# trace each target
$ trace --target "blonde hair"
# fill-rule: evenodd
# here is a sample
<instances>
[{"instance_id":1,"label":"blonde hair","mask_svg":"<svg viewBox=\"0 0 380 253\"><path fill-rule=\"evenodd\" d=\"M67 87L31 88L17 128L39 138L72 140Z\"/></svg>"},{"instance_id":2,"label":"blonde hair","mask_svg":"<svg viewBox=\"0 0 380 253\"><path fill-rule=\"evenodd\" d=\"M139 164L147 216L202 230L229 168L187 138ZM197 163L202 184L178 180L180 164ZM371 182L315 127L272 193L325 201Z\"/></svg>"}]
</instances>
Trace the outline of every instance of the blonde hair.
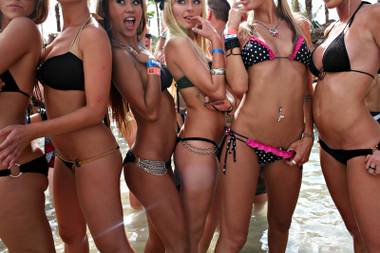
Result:
<instances>
[{"instance_id":1,"label":"blonde hair","mask_svg":"<svg viewBox=\"0 0 380 253\"><path fill-rule=\"evenodd\" d=\"M169 32L169 38L174 37L188 38L194 42L192 44L202 59L206 60L206 56L208 56L207 42L205 38L197 34L196 33L194 39L191 39L188 35L185 29L182 27L180 25L177 21L174 15L172 6L174 1L177 1L175 0L168 0L165 2L164 11L164 20L168 28ZM206 18L206 5L204 0L200 0L202 4L202 11L201 16L202 18ZM187 1L191 1L193 0L189 0Z\"/></svg>"}]
</instances>

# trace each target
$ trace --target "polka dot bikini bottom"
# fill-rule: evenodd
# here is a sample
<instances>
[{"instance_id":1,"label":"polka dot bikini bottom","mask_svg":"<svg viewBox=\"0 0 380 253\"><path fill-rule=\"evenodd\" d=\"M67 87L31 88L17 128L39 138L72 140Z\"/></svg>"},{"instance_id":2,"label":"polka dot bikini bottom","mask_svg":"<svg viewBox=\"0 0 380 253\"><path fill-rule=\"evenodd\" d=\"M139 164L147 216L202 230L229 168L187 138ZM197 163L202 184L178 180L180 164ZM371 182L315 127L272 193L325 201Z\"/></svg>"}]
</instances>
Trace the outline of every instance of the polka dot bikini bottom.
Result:
<instances>
[{"instance_id":1,"label":"polka dot bikini bottom","mask_svg":"<svg viewBox=\"0 0 380 253\"><path fill-rule=\"evenodd\" d=\"M229 137L227 142L226 149L224 164L223 173L226 173L227 159L228 154L232 153L234 162L236 162L236 140L238 140L245 143L254 150L257 156L258 161L259 165L264 166L281 159L289 159L293 158L295 154L294 151L287 151L283 149L278 147L274 147L260 142L256 140L246 137L233 131L232 129L228 128L226 131L226 137Z\"/></svg>"}]
</instances>

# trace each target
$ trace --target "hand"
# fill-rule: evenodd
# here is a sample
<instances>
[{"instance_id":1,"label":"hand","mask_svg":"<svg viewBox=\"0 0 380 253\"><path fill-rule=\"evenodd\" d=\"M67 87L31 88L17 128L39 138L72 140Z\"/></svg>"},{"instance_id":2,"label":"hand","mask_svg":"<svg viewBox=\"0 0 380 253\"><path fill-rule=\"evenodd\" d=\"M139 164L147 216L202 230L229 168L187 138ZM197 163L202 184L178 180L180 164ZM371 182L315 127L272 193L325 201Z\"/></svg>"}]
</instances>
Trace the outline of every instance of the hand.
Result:
<instances>
[{"instance_id":1,"label":"hand","mask_svg":"<svg viewBox=\"0 0 380 253\"><path fill-rule=\"evenodd\" d=\"M380 152L379 150L375 150L372 155L368 155L365 160L366 164L365 167L370 175L375 175L373 176L380 174Z\"/></svg>"},{"instance_id":2,"label":"hand","mask_svg":"<svg viewBox=\"0 0 380 253\"><path fill-rule=\"evenodd\" d=\"M4 128L0 130L0 138L3 137L4 139L0 145L0 161L1 167L10 167L14 166L21 153L30 142L33 138L31 136L29 132L29 126L21 125L12 125Z\"/></svg>"},{"instance_id":3,"label":"hand","mask_svg":"<svg viewBox=\"0 0 380 253\"><path fill-rule=\"evenodd\" d=\"M314 138L305 137L301 139L294 142L289 146L288 151L293 151L295 152L295 156L293 158L286 162L289 166L301 166L309 160L309 158L313 143Z\"/></svg>"},{"instance_id":4,"label":"hand","mask_svg":"<svg viewBox=\"0 0 380 253\"><path fill-rule=\"evenodd\" d=\"M221 100L213 100L213 101L207 96L204 97L204 104L207 108L211 110L215 110L221 112L230 112L234 110L236 106L236 101L232 94L228 91L226 93L226 98Z\"/></svg>"},{"instance_id":5,"label":"hand","mask_svg":"<svg viewBox=\"0 0 380 253\"><path fill-rule=\"evenodd\" d=\"M194 16L196 17L191 18L198 23L192 29L192 31L200 35L205 38L209 39L212 43L216 37L218 40L222 40L221 39L219 35L213 25L207 20L199 16Z\"/></svg>"},{"instance_id":6,"label":"hand","mask_svg":"<svg viewBox=\"0 0 380 253\"><path fill-rule=\"evenodd\" d=\"M234 0L230 10L229 13L229 18L227 23L227 27L230 28L238 29L239 26L242 21L246 19L247 13L247 11L241 1Z\"/></svg>"}]
</instances>

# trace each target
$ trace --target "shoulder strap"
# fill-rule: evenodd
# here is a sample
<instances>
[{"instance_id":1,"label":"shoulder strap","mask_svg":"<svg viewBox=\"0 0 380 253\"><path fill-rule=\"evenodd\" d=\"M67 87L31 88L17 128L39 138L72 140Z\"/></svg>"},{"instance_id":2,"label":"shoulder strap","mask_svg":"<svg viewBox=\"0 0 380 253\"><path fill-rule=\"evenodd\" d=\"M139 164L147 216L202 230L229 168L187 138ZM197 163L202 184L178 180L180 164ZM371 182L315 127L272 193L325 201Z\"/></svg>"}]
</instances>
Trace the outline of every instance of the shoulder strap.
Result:
<instances>
[{"instance_id":1,"label":"shoulder strap","mask_svg":"<svg viewBox=\"0 0 380 253\"><path fill-rule=\"evenodd\" d=\"M80 28L76 34L73 40L70 45L70 51L72 48L77 42L79 40L80 34L88 23L89 23L92 17L91 14L84 24L82 24Z\"/></svg>"},{"instance_id":2,"label":"shoulder strap","mask_svg":"<svg viewBox=\"0 0 380 253\"><path fill-rule=\"evenodd\" d=\"M351 25L357 13L361 7L365 4L369 4L368 2L362 1L351 17L347 24L348 24L349 27L351 27Z\"/></svg>"}]
</instances>

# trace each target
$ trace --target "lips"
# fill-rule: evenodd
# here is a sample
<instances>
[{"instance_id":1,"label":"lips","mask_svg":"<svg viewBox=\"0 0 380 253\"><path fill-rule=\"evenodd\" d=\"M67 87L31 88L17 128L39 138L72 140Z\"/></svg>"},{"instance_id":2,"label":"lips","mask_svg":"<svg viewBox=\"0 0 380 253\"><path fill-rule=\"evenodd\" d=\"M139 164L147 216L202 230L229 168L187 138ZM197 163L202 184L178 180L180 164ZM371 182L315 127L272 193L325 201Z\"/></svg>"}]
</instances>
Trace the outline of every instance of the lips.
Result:
<instances>
[{"instance_id":1,"label":"lips","mask_svg":"<svg viewBox=\"0 0 380 253\"><path fill-rule=\"evenodd\" d=\"M14 9L22 9L22 6L15 4L10 4L6 6L9 8Z\"/></svg>"},{"instance_id":2,"label":"lips","mask_svg":"<svg viewBox=\"0 0 380 253\"><path fill-rule=\"evenodd\" d=\"M124 17L123 23L126 25L127 29L134 29L135 27L136 22L136 18L134 17L126 17L125 19Z\"/></svg>"}]
</instances>

